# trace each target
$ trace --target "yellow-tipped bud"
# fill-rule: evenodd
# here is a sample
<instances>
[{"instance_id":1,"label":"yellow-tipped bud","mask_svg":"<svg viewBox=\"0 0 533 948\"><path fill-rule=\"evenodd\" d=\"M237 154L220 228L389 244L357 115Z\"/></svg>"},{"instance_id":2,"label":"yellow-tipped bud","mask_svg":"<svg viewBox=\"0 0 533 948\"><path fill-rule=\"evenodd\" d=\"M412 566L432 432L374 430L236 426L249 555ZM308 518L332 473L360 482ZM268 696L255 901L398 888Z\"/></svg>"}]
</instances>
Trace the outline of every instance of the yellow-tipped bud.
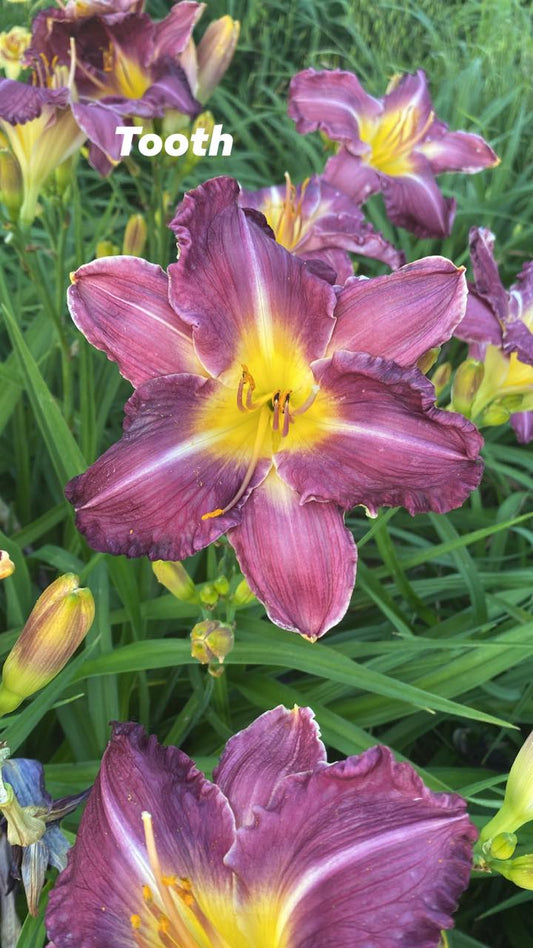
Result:
<instances>
[{"instance_id":1,"label":"yellow-tipped bud","mask_svg":"<svg viewBox=\"0 0 533 948\"><path fill-rule=\"evenodd\" d=\"M220 596L226 596L228 593L230 588L228 579L222 575L215 580L213 584L215 589Z\"/></svg>"},{"instance_id":2,"label":"yellow-tipped bud","mask_svg":"<svg viewBox=\"0 0 533 948\"><path fill-rule=\"evenodd\" d=\"M203 664L209 664L216 661L221 664L232 649L234 644L234 634L231 625L213 620L204 620L194 626L191 632L191 656Z\"/></svg>"},{"instance_id":3,"label":"yellow-tipped bud","mask_svg":"<svg viewBox=\"0 0 533 948\"><path fill-rule=\"evenodd\" d=\"M244 578L236 588L232 598L233 603L238 606L244 606L251 603L256 599L248 583Z\"/></svg>"},{"instance_id":4,"label":"yellow-tipped bud","mask_svg":"<svg viewBox=\"0 0 533 948\"><path fill-rule=\"evenodd\" d=\"M198 73L196 96L201 103L206 102L222 79L233 57L235 50L240 30L240 23L227 15L210 23L197 49Z\"/></svg>"},{"instance_id":5,"label":"yellow-tipped bud","mask_svg":"<svg viewBox=\"0 0 533 948\"><path fill-rule=\"evenodd\" d=\"M489 863L491 869L496 871L519 887L529 890L533 890L533 854L526 854L511 860L497 860Z\"/></svg>"},{"instance_id":6,"label":"yellow-tipped bud","mask_svg":"<svg viewBox=\"0 0 533 948\"><path fill-rule=\"evenodd\" d=\"M125 229L122 252L123 254L141 257L143 254L147 239L147 225L144 217L140 214L134 214L129 218Z\"/></svg>"},{"instance_id":7,"label":"yellow-tipped bud","mask_svg":"<svg viewBox=\"0 0 533 948\"><path fill-rule=\"evenodd\" d=\"M201 603L209 607L215 606L218 601L219 595L213 583L206 583L200 590L199 596Z\"/></svg>"},{"instance_id":8,"label":"yellow-tipped bud","mask_svg":"<svg viewBox=\"0 0 533 948\"><path fill-rule=\"evenodd\" d=\"M89 589L80 588L78 577L70 573L60 577L46 589L38 599L22 632L4 663L0 688L0 715L15 710L23 700L44 687L61 671L89 630L94 618L95 610L93 596Z\"/></svg>"},{"instance_id":9,"label":"yellow-tipped bud","mask_svg":"<svg viewBox=\"0 0 533 948\"><path fill-rule=\"evenodd\" d=\"M118 255L120 251L119 247L109 240L102 240L97 243L96 248L96 257L100 258L108 256Z\"/></svg>"},{"instance_id":10,"label":"yellow-tipped bud","mask_svg":"<svg viewBox=\"0 0 533 948\"><path fill-rule=\"evenodd\" d=\"M452 406L454 410L459 412L469 418L471 414L473 401L483 381L485 369L483 364L477 360L470 358L461 363L456 372L452 387Z\"/></svg>"},{"instance_id":11,"label":"yellow-tipped bud","mask_svg":"<svg viewBox=\"0 0 533 948\"><path fill-rule=\"evenodd\" d=\"M510 412L502 403L494 403L485 408L480 415L476 418L476 422L480 427L489 426L497 426L505 423L509 420Z\"/></svg>"},{"instance_id":12,"label":"yellow-tipped bud","mask_svg":"<svg viewBox=\"0 0 533 948\"><path fill-rule=\"evenodd\" d=\"M12 220L17 220L23 199L23 184L20 166L16 158L6 149L0 149L0 200L5 206Z\"/></svg>"},{"instance_id":13,"label":"yellow-tipped bud","mask_svg":"<svg viewBox=\"0 0 533 948\"><path fill-rule=\"evenodd\" d=\"M482 843L505 833L513 833L523 825L533 819L533 731L523 745L516 757L508 777L503 804L498 812L481 831L480 839Z\"/></svg>"},{"instance_id":14,"label":"yellow-tipped bud","mask_svg":"<svg viewBox=\"0 0 533 948\"><path fill-rule=\"evenodd\" d=\"M440 347L435 347L425 352L418 360L416 364L419 370L425 375L434 365L439 355L440 351Z\"/></svg>"},{"instance_id":15,"label":"yellow-tipped bud","mask_svg":"<svg viewBox=\"0 0 533 948\"><path fill-rule=\"evenodd\" d=\"M517 836L513 833L500 833L485 844L483 848L484 852L488 859L507 860L514 854L517 844Z\"/></svg>"},{"instance_id":16,"label":"yellow-tipped bud","mask_svg":"<svg viewBox=\"0 0 533 948\"><path fill-rule=\"evenodd\" d=\"M15 570L15 565L12 561L8 553L4 550L0 550L0 580L5 578L11 575Z\"/></svg>"},{"instance_id":17,"label":"yellow-tipped bud","mask_svg":"<svg viewBox=\"0 0 533 948\"><path fill-rule=\"evenodd\" d=\"M193 581L183 566L181 562L161 561L154 561L152 565L153 572L160 583L180 601L185 601L198 602L198 594L195 585Z\"/></svg>"},{"instance_id":18,"label":"yellow-tipped bud","mask_svg":"<svg viewBox=\"0 0 533 948\"><path fill-rule=\"evenodd\" d=\"M448 361L438 366L435 370L431 379L436 391L437 397L449 383L452 375L452 365Z\"/></svg>"}]
</instances>

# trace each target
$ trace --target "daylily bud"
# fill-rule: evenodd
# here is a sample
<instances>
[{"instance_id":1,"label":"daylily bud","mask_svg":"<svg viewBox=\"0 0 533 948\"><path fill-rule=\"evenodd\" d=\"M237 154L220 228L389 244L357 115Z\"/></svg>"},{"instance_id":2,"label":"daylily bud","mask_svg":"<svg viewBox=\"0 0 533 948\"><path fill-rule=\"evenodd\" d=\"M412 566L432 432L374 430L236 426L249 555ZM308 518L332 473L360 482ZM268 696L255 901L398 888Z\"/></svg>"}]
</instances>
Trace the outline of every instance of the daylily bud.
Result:
<instances>
[{"instance_id":1,"label":"daylily bud","mask_svg":"<svg viewBox=\"0 0 533 948\"><path fill-rule=\"evenodd\" d=\"M0 550L0 580L5 578L9 576L13 573L15 569L15 565L12 561L8 553L4 550Z\"/></svg>"},{"instance_id":2,"label":"daylily bud","mask_svg":"<svg viewBox=\"0 0 533 948\"><path fill-rule=\"evenodd\" d=\"M179 601L187 601L198 602L198 594L195 585L193 581L180 561L175 562L158 560L152 563L152 568L155 575L159 582L175 596Z\"/></svg>"},{"instance_id":3,"label":"daylily bud","mask_svg":"<svg viewBox=\"0 0 533 948\"><path fill-rule=\"evenodd\" d=\"M219 576L213 583L215 589L220 596L226 596L229 591L229 583L228 579L224 576Z\"/></svg>"},{"instance_id":4,"label":"daylily bud","mask_svg":"<svg viewBox=\"0 0 533 948\"><path fill-rule=\"evenodd\" d=\"M440 347L434 347L426 352L418 359L416 364L418 369L425 375L432 367L435 363L440 352Z\"/></svg>"},{"instance_id":5,"label":"daylily bud","mask_svg":"<svg viewBox=\"0 0 533 948\"><path fill-rule=\"evenodd\" d=\"M194 626L191 632L191 656L203 664L207 664L217 661L221 664L232 649L234 644L234 633L230 625L213 620L204 620Z\"/></svg>"},{"instance_id":6,"label":"daylily bud","mask_svg":"<svg viewBox=\"0 0 533 948\"><path fill-rule=\"evenodd\" d=\"M214 606L218 601L219 595L214 585L215 584L207 583L201 588L199 595L200 600L204 605L209 606Z\"/></svg>"},{"instance_id":7,"label":"daylily bud","mask_svg":"<svg viewBox=\"0 0 533 948\"><path fill-rule=\"evenodd\" d=\"M0 201L5 205L12 220L17 220L22 203L23 197L23 185L21 172L19 164L16 158L7 150L0 149Z\"/></svg>"},{"instance_id":8,"label":"daylily bud","mask_svg":"<svg viewBox=\"0 0 533 948\"><path fill-rule=\"evenodd\" d=\"M533 819L533 731L523 745L515 759L508 777L503 804L498 812L481 831L480 836L481 843L494 838L503 833L513 833L523 825Z\"/></svg>"},{"instance_id":9,"label":"daylily bud","mask_svg":"<svg viewBox=\"0 0 533 948\"><path fill-rule=\"evenodd\" d=\"M481 427L484 426L495 426L503 424L509 420L510 412L502 403L496 403L486 407L476 419L476 424Z\"/></svg>"},{"instance_id":10,"label":"daylily bud","mask_svg":"<svg viewBox=\"0 0 533 948\"><path fill-rule=\"evenodd\" d=\"M232 597L232 602L238 606L244 606L254 601L255 597L248 583L244 578L238 585Z\"/></svg>"},{"instance_id":11,"label":"daylily bud","mask_svg":"<svg viewBox=\"0 0 533 948\"><path fill-rule=\"evenodd\" d=\"M240 30L240 23L227 15L210 24L200 42L197 50L198 68L198 80L196 96L201 103L206 102L222 79L233 57Z\"/></svg>"},{"instance_id":12,"label":"daylily bud","mask_svg":"<svg viewBox=\"0 0 533 948\"><path fill-rule=\"evenodd\" d=\"M490 859L506 860L510 858L515 851L517 843L517 836L513 833L501 833L491 839L483 846L486 857Z\"/></svg>"},{"instance_id":13,"label":"daylily bud","mask_svg":"<svg viewBox=\"0 0 533 948\"><path fill-rule=\"evenodd\" d=\"M491 869L496 871L519 887L529 890L533 890L533 854L526 854L513 860L497 860L489 863Z\"/></svg>"},{"instance_id":14,"label":"daylily bud","mask_svg":"<svg viewBox=\"0 0 533 948\"><path fill-rule=\"evenodd\" d=\"M100 258L108 256L118 255L120 251L118 246L109 240L104 240L98 242L96 246L96 257Z\"/></svg>"},{"instance_id":15,"label":"daylily bud","mask_svg":"<svg viewBox=\"0 0 533 948\"><path fill-rule=\"evenodd\" d=\"M459 366L456 372L452 387L452 396L451 400L454 411L460 412L467 417L470 417L473 401L477 392L481 385L484 375L484 364L476 360L471 358L466 360Z\"/></svg>"},{"instance_id":16,"label":"daylily bud","mask_svg":"<svg viewBox=\"0 0 533 948\"><path fill-rule=\"evenodd\" d=\"M71 187L73 178L78 160L79 153L76 152L60 164L55 170L54 177L56 190L63 198Z\"/></svg>"},{"instance_id":17,"label":"daylily bud","mask_svg":"<svg viewBox=\"0 0 533 948\"><path fill-rule=\"evenodd\" d=\"M0 32L0 68L2 68L7 78L13 80L17 79L22 69L22 58L31 41L31 33L23 27L16 26L7 32Z\"/></svg>"},{"instance_id":18,"label":"daylily bud","mask_svg":"<svg viewBox=\"0 0 533 948\"><path fill-rule=\"evenodd\" d=\"M141 257L143 253L147 238L147 227L145 219L141 214L136 214L129 217L124 234L122 253L126 255Z\"/></svg>"},{"instance_id":19,"label":"daylily bud","mask_svg":"<svg viewBox=\"0 0 533 948\"><path fill-rule=\"evenodd\" d=\"M433 374L431 380L434 386L437 396L443 391L450 381L452 373L452 365L448 361L438 366Z\"/></svg>"},{"instance_id":20,"label":"daylily bud","mask_svg":"<svg viewBox=\"0 0 533 948\"><path fill-rule=\"evenodd\" d=\"M93 622L95 610L93 596L89 589L80 588L78 577L71 573L60 577L46 589L38 599L22 632L4 663L0 688L0 715L12 711L25 699L48 684L62 669L85 636Z\"/></svg>"}]
</instances>

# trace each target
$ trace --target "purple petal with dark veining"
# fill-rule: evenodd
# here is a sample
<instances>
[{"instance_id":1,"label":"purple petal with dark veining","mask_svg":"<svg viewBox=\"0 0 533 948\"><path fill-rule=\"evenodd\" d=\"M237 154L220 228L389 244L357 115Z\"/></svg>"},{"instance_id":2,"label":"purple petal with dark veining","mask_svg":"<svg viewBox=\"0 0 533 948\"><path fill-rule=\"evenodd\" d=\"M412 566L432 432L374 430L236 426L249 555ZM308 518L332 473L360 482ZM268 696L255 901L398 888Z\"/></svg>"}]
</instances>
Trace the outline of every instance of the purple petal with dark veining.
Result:
<instances>
[{"instance_id":1,"label":"purple petal with dark veining","mask_svg":"<svg viewBox=\"0 0 533 948\"><path fill-rule=\"evenodd\" d=\"M41 115L43 107L50 106L57 108L65 108L69 101L69 93L67 88L51 89L29 85L10 79L0 79L0 118L13 125L26 123Z\"/></svg>"},{"instance_id":2,"label":"purple petal with dark veining","mask_svg":"<svg viewBox=\"0 0 533 948\"><path fill-rule=\"evenodd\" d=\"M408 116L410 121L402 124L400 140L402 151L408 151L419 146L420 134L429 126L428 132L435 124L433 120L433 107L428 87L426 74L424 70L420 69L415 73L402 75L397 78L393 79L383 101L383 116L403 117Z\"/></svg>"},{"instance_id":3,"label":"purple petal with dark veining","mask_svg":"<svg viewBox=\"0 0 533 948\"><path fill-rule=\"evenodd\" d=\"M513 428L516 434L517 440L521 443L528 443L533 440L533 411L527 411L512 414L510 420Z\"/></svg>"},{"instance_id":4,"label":"purple petal with dark veining","mask_svg":"<svg viewBox=\"0 0 533 948\"><path fill-rule=\"evenodd\" d=\"M221 791L204 777L186 755L175 747L162 747L153 736L148 738L138 724L115 725L114 735L104 755L100 771L81 823L76 844L69 858L67 869L60 875L50 896L46 919L48 934L58 948L104 948L137 946L130 920L132 914L150 913L143 898L142 886L148 884L155 896L156 888L147 855L141 813L145 811L151 813L154 834L163 873L194 880L196 898L206 890L231 900L231 871L224 866L223 858L234 838L234 822L230 808ZM156 903L161 915L165 906Z\"/></svg>"},{"instance_id":5,"label":"purple petal with dark veining","mask_svg":"<svg viewBox=\"0 0 533 948\"><path fill-rule=\"evenodd\" d=\"M489 343L500 346L502 342L502 328L492 306L478 294L473 286L469 284L465 316L456 329L454 335L458 338L466 341L484 344Z\"/></svg>"},{"instance_id":6,"label":"purple petal with dark veining","mask_svg":"<svg viewBox=\"0 0 533 948\"><path fill-rule=\"evenodd\" d=\"M133 557L146 555L153 559L180 560L203 548L240 521L240 509L248 494L264 477L271 462L266 458L259 460L243 500L223 516L202 520L203 515L228 504L242 484L249 462L257 423L252 416L242 415L242 446L235 445L235 422L231 430L233 445L231 453L227 453L226 443L228 432L224 427L214 427L213 417L217 415L216 397L226 394L219 383L192 375L170 375L148 381L139 387L127 403L123 437L106 452L83 474L70 481L64 492L77 511L76 524L94 549Z\"/></svg>"},{"instance_id":7,"label":"purple petal with dark veining","mask_svg":"<svg viewBox=\"0 0 533 948\"><path fill-rule=\"evenodd\" d=\"M212 179L186 195L170 226L176 235L179 248L179 261L169 267L170 301L184 320L192 326L195 347L201 361L213 375L218 375L239 361L246 362L254 356L252 350L274 346L277 335L290 341L309 362L324 352L332 330L335 295L330 286L310 273L303 263L276 243L256 221L256 211L250 216L238 206L239 188L234 179L223 177ZM248 339L246 351L242 350L243 338Z\"/></svg>"},{"instance_id":8,"label":"purple petal with dark veining","mask_svg":"<svg viewBox=\"0 0 533 948\"><path fill-rule=\"evenodd\" d=\"M324 131L329 137L346 145L353 154L365 154L370 147L359 139L359 122L362 117L368 119L380 116L383 111L382 103L365 92L355 74L341 70L317 71L311 68L303 71L293 77L290 84L288 114L295 121L298 132L304 134L318 130Z\"/></svg>"},{"instance_id":9,"label":"purple petal with dark veining","mask_svg":"<svg viewBox=\"0 0 533 948\"><path fill-rule=\"evenodd\" d=\"M328 355L338 349L362 352L392 360L401 365L413 365L427 350L448 340L464 315L466 302L466 283L463 271L457 268L446 258L436 256L422 259L403 267L394 273L370 279L351 279L340 294L335 312L337 320L328 348Z\"/></svg>"},{"instance_id":10,"label":"purple petal with dark veining","mask_svg":"<svg viewBox=\"0 0 533 948\"><path fill-rule=\"evenodd\" d=\"M359 158L353 155L345 148L341 148L338 153L327 161L324 171L324 178L333 186L346 194L357 204L364 204L372 194L381 191L381 179L377 172Z\"/></svg>"},{"instance_id":11,"label":"purple petal with dark veining","mask_svg":"<svg viewBox=\"0 0 533 948\"><path fill-rule=\"evenodd\" d=\"M254 826L241 828L225 862L237 873L237 898L259 905L264 893L275 893L281 907L280 934L292 948L437 948L441 929L449 929L459 896L468 884L472 862L471 849L477 834L466 813L465 804L457 795L430 793L410 765L395 763L388 748L376 747L355 758L316 769L313 773L289 776L280 784L267 809L256 807Z\"/></svg>"},{"instance_id":12,"label":"purple petal with dark veining","mask_svg":"<svg viewBox=\"0 0 533 948\"><path fill-rule=\"evenodd\" d=\"M472 227L469 234L470 254L475 280L475 289L478 295L482 296L492 307L501 324L505 322L508 316L509 308L509 295L503 286L499 276L498 269L493 253L493 249L495 238L491 231L485 228Z\"/></svg>"},{"instance_id":13,"label":"purple petal with dark veining","mask_svg":"<svg viewBox=\"0 0 533 948\"><path fill-rule=\"evenodd\" d=\"M319 637L342 618L348 606L355 579L356 551L352 535L344 526L342 513L334 503L301 503L301 498L273 471L251 495L243 510L240 524L228 533L228 538L235 550L242 570L252 590L263 603L271 620L283 628L296 631L312 639Z\"/></svg>"},{"instance_id":14,"label":"purple petal with dark veining","mask_svg":"<svg viewBox=\"0 0 533 948\"><path fill-rule=\"evenodd\" d=\"M160 22L156 24L154 32L155 40L154 58L165 56L175 57L184 50L191 38L194 26L202 14L205 7L205 3L197 3L190 0L183 0L173 6L167 16Z\"/></svg>"},{"instance_id":15,"label":"purple petal with dark veining","mask_svg":"<svg viewBox=\"0 0 533 948\"><path fill-rule=\"evenodd\" d=\"M485 140L479 135L462 131L448 132L446 124L436 121L429 130L423 141L416 146L416 150L424 155L429 161L434 174L450 172L475 173L484 169L498 164L499 160L495 153Z\"/></svg>"},{"instance_id":16,"label":"purple petal with dark veining","mask_svg":"<svg viewBox=\"0 0 533 948\"><path fill-rule=\"evenodd\" d=\"M311 709L296 707L289 711L281 705L263 714L244 730L232 737L227 743L219 764L213 772L213 779L229 801L236 820L237 827L253 823L253 807L257 805L267 806L279 783L290 774L314 770L317 766L326 762L326 753Z\"/></svg>"},{"instance_id":17,"label":"purple petal with dark veining","mask_svg":"<svg viewBox=\"0 0 533 948\"><path fill-rule=\"evenodd\" d=\"M410 160L413 167L413 173L400 176L381 175L383 196L388 216L393 223L409 230L419 237L443 238L449 235L454 220L456 205L455 199L444 198L436 183L428 161L424 156L413 153Z\"/></svg>"},{"instance_id":18,"label":"purple petal with dark veining","mask_svg":"<svg viewBox=\"0 0 533 948\"><path fill-rule=\"evenodd\" d=\"M158 266L136 257L115 256L96 260L79 268L73 276L73 283L68 292L68 304L73 321L93 346L106 352L108 358L118 363L121 374L136 386L153 377L185 372L202 375L204 371L194 352L190 327L186 325L168 303L168 279L165 272Z\"/></svg>"},{"instance_id":19,"label":"purple petal with dark veining","mask_svg":"<svg viewBox=\"0 0 533 948\"><path fill-rule=\"evenodd\" d=\"M412 514L431 510L442 513L461 505L480 480L483 466L478 457L483 441L474 425L460 415L434 408L435 393L432 384L416 369L403 369L394 363L364 354L338 351L329 359L315 363L314 370L323 397L330 402L331 413L318 423L325 438L320 443L320 451L302 447L279 451L276 457L279 474L301 495L303 502L312 499L335 501L346 509L361 503L374 513L380 506L404 506Z\"/></svg>"}]
</instances>

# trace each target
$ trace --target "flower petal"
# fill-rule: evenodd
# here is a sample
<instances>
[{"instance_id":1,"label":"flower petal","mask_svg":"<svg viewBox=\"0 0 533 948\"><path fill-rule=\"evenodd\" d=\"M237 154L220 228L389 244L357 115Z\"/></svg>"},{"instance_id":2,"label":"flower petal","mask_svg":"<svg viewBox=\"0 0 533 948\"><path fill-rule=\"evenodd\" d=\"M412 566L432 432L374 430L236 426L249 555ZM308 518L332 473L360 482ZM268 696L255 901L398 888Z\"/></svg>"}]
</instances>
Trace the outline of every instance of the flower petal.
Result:
<instances>
[{"instance_id":1,"label":"flower petal","mask_svg":"<svg viewBox=\"0 0 533 948\"><path fill-rule=\"evenodd\" d=\"M362 154L368 151L368 147L359 138L359 124L362 118L369 119L376 118L382 114L383 108L382 103L366 93L354 74L342 70L318 71L311 68L299 73L293 77L290 84L288 114L296 123L297 131L304 134L318 130L324 131L332 140L342 142L355 154Z\"/></svg>"},{"instance_id":2,"label":"flower petal","mask_svg":"<svg viewBox=\"0 0 533 948\"><path fill-rule=\"evenodd\" d=\"M435 393L432 384L416 369L404 369L391 362L364 354L339 351L330 359L315 363L314 370L323 397L330 402L330 418L325 411L316 424L321 425L324 436L318 453L303 438L297 441L296 424L291 447L278 453L275 459L280 475L301 495L304 502L310 499L331 500L348 509L360 503L374 513L379 506L404 506L411 514L431 510L445 512L461 505L480 480L483 467L478 457L483 441L474 425L462 416L434 408Z\"/></svg>"},{"instance_id":3,"label":"flower petal","mask_svg":"<svg viewBox=\"0 0 533 948\"><path fill-rule=\"evenodd\" d=\"M512 414L510 420L513 428L516 434L517 440L521 443L528 443L533 440L533 411L525 411Z\"/></svg>"},{"instance_id":4,"label":"flower petal","mask_svg":"<svg viewBox=\"0 0 533 948\"><path fill-rule=\"evenodd\" d=\"M1 78L0 83L0 119L3 119L13 125L26 123L41 115L43 108L49 106L55 108L65 108L68 104L69 94L67 88L51 89L26 84L14 80Z\"/></svg>"},{"instance_id":5,"label":"flower petal","mask_svg":"<svg viewBox=\"0 0 533 948\"><path fill-rule=\"evenodd\" d=\"M249 215L238 206L239 186L233 179L223 177L210 180L186 195L171 225L178 240L179 260L169 267L170 301L184 320L192 326L195 348L203 364L215 377L238 362L248 362L254 349L275 365L281 351L296 351L304 364L324 353L333 325L334 292L330 286L310 273L302 262L279 246L265 231L266 221L253 210Z\"/></svg>"},{"instance_id":6,"label":"flower petal","mask_svg":"<svg viewBox=\"0 0 533 948\"><path fill-rule=\"evenodd\" d=\"M476 292L473 287L469 285L465 316L456 329L454 335L460 339L481 344L490 343L498 346L502 346L502 331L501 326L492 306Z\"/></svg>"},{"instance_id":7,"label":"flower petal","mask_svg":"<svg viewBox=\"0 0 533 948\"><path fill-rule=\"evenodd\" d=\"M463 269L458 269L448 259L435 256L425 258L403 267L394 273L370 279L351 280L341 292L335 313L337 320L328 349L328 355L339 349L364 352L396 361L399 365L413 365L427 350L448 340L464 315L466 303L466 282Z\"/></svg>"},{"instance_id":8,"label":"flower petal","mask_svg":"<svg viewBox=\"0 0 533 948\"><path fill-rule=\"evenodd\" d=\"M263 714L248 727L231 738L226 745L219 764L214 770L213 778L228 800L236 819L237 827L253 823L253 806L258 805L267 806L272 795L278 785L287 775L315 769L320 764L326 762L326 753L311 709L296 707L289 711L281 705Z\"/></svg>"},{"instance_id":9,"label":"flower petal","mask_svg":"<svg viewBox=\"0 0 533 948\"><path fill-rule=\"evenodd\" d=\"M493 254L493 250L495 238L493 233L486 228L473 227L469 233L470 254L475 280L475 289L478 295L482 296L492 307L497 317L503 324L509 315L509 297L500 279L497 265Z\"/></svg>"},{"instance_id":10,"label":"flower petal","mask_svg":"<svg viewBox=\"0 0 533 948\"><path fill-rule=\"evenodd\" d=\"M121 374L136 386L153 377L183 372L203 375L204 371L194 351L190 327L186 325L168 303L168 278L160 267L135 257L116 256L98 259L80 267L72 277L73 283L68 292L69 308L74 322L92 345L106 352L108 358L118 363Z\"/></svg>"},{"instance_id":11,"label":"flower petal","mask_svg":"<svg viewBox=\"0 0 533 948\"><path fill-rule=\"evenodd\" d=\"M229 532L228 537L236 552L242 570L251 588L264 605L271 620L283 628L296 631L313 640L321 636L341 619L346 611L355 580L356 550L352 536L344 526L342 513L334 503L301 503L301 498L277 476L274 471L252 494L243 510L240 524Z\"/></svg>"},{"instance_id":12,"label":"flower petal","mask_svg":"<svg viewBox=\"0 0 533 948\"><path fill-rule=\"evenodd\" d=\"M374 747L360 756L316 769L313 773L290 776L280 784L267 809L256 807L254 826L238 829L236 843L225 861L238 876L237 897L250 908L250 935L264 923L261 912L275 896L277 903L277 944L290 944L292 948L386 948L396 945L425 948L437 946L441 929L449 929L458 898L468 884L472 862L471 849L477 833L468 818L464 801L456 795L430 793L410 765L395 763L387 747Z\"/></svg>"},{"instance_id":13,"label":"flower petal","mask_svg":"<svg viewBox=\"0 0 533 948\"><path fill-rule=\"evenodd\" d=\"M411 231L418 237L444 238L450 233L455 214L456 204L455 199L444 198L439 189L427 160L424 156L415 152L410 157L413 173L392 177L382 175L382 188L387 214L392 222Z\"/></svg>"},{"instance_id":14,"label":"flower petal","mask_svg":"<svg viewBox=\"0 0 533 948\"><path fill-rule=\"evenodd\" d=\"M231 501L242 484L250 462L258 419L248 414L225 422L223 414L225 390L219 383L192 375L171 375L150 380L137 389L127 404L123 437L84 473L70 481L64 492L77 511L76 524L94 549L133 557L146 555L153 559L180 560L203 548L240 521L240 508L250 490L263 479L272 461L266 457L259 460L242 500L225 515L203 520L203 515L225 506ZM221 420L216 422L219 397Z\"/></svg>"},{"instance_id":15,"label":"flower petal","mask_svg":"<svg viewBox=\"0 0 533 948\"><path fill-rule=\"evenodd\" d=\"M101 768L81 822L76 844L70 854L66 870L59 876L50 898L46 917L48 933L57 947L104 948L115 945L125 948L138 945L130 920L132 915L138 915L143 923L150 910L143 896L143 885L148 885L154 898L156 911L165 912L156 895L156 885L147 854L141 813L145 811L151 813L154 835L163 873L191 880L195 898L202 902L207 892L215 907L219 901L231 901L231 873L223 864L223 858L234 838L234 821L229 805L218 788L207 780L184 753L173 747L163 747L152 737L148 738L138 724L115 725L113 737L103 757Z\"/></svg>"},{"instance_id":16,"label":"flower petal","mask_svg":"<svg viewBox=\"0 0 533 948\"><path fill-rule=\"evenodd\" d=\"M517 282L511 286L509 293L509 313L504 330L504 348L506 352L516 351L520 361L530 365L533 365L533 260L525 264L517 278Z\"/></svg>"},{"instance_id":17,"label":"flower petal","mask_svg":"<svg viewBox=\"0 0 533 948\"><path fill-rule=\"evenodd\" d=\"M518 359L523 363L529 365L533 365L533 334L523 321L516 320L507 323L504 328L503 337L503 350L509 354L516 351Z\"/></svg>"},{"instance_id":18,"label":"flower petal","mask_svg":"<svg viewBox=\"0 0 533 948\"><path fill-rule=\"evenodd\" d=\"M165 56L175 57L184 50L191 38L194 26L202 14L206 4L193 2L189 0L182 0L172 7L168 15L161 21L155 24L154 37L155 41L154 58Z\"/></svg>"},{"instance_id":19,"label":"flower petal","mask_svg":"<svg viewBox=\"0 0 533 948\"><path fill-rule=\"evenodd\" d=\"M376 171L358 157L352 154L342 146L338 153L327 161L324 171L324 178L333 186L346 194L357 204L364 204L372 194L381 191L381 182L380 177Z\"/></svg>"},{"instance_id":20,"label":"flower petal","mask_svg":"<svg viewBox=\"0 0 533 948\"><path fill-rule=\"evenodd\" d=\"M433 107L424 70L420 69L414 74L406 74L394 77L389 86L383 102L383 118L384 122L395 116L399 119L402 134L400 141L402 151L409 151L417 144L421 132L428 127L429 123L433 124Z\"/></svg>"},{"instance_id":21,"label":"flower petal","mask_svg":"<svg viewBox=\"0 0 533 948\"><path fill-rule=\"evenodd\" d=\"M489 167L497 166L500 160L492 149L482 137L476 134L461 131L449 132L443 123L435 122L429 131L427 136L417 147L417 151L421 152L429 161L434 174L438 175L444 172L452 172L475 173Z\"/></svg>"}]
</instances>

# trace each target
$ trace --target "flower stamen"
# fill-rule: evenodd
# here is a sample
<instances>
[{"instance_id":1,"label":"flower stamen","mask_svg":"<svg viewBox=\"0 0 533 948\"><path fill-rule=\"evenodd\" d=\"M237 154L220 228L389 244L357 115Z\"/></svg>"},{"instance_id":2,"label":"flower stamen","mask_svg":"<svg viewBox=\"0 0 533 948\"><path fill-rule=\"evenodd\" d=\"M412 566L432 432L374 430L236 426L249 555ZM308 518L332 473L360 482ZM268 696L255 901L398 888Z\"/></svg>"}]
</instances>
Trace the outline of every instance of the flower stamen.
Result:
<instances>
[{"instance_id":1,"label":"flower stamen","mask_svg":"<svg viewBox=\"0 0 533 948\"><path fill-rule=\"evenodd\" d=\"M269 423L269 411L263 407L260 413L257 431L251 458L242 483L238 491L228 505L224 508L218 508L202 515L201 519L205 520L217 517L227 513L230 509L234 507L244 494L252 478L260 456L265 434Z\"/></svg>"}]
</instances>

